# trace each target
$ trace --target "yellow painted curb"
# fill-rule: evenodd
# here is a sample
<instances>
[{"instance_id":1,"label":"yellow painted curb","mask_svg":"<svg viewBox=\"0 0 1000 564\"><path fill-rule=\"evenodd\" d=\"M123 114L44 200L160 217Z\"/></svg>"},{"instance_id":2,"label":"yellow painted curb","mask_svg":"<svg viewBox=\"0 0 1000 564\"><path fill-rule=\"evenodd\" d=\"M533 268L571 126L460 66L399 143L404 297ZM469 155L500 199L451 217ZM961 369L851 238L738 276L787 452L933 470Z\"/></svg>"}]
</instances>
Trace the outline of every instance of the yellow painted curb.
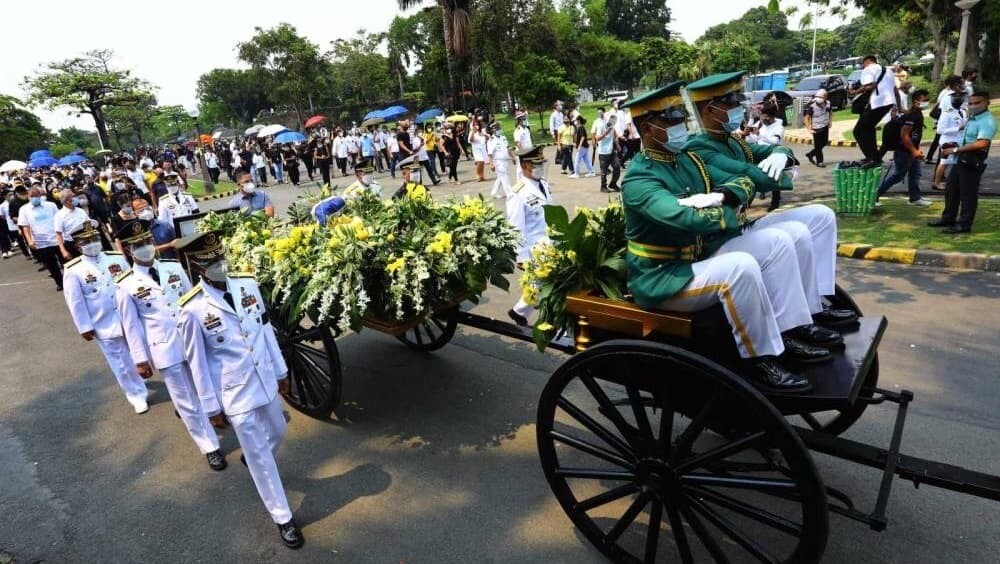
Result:
<instances>
[{"instance_id":1,"label":"yellow painted curb","mask_svg":"<svg viewBox=\"0 0 1000 564\"><path fill-rule=\"evenodd\" d=\"M877 248L871 248L865 255L865 259L899 263L906 264L913 264L916 256L916 249Z\"/></svg>"}]
</instances>

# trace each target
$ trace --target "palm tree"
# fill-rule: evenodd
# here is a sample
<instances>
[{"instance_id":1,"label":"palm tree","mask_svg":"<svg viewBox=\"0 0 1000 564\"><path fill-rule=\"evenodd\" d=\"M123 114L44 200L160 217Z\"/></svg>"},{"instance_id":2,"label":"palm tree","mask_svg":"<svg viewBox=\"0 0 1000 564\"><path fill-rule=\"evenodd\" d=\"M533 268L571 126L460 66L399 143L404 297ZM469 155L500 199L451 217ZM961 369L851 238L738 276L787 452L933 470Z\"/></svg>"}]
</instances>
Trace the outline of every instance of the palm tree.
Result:
<instances>
[{"instance_id":1,"label":"palm tree","mask_svg":"<svg viewBox=\"0 0 1000 564\"><path fill-rule=\"evenodd\" d=\"M449 95L453 97L453 101L457 99L457 60L463 57L468 53L471 22L468 10L472 0L435 0L441 12L449 81ZM423 4L424 0L397 0L398 5L401 10L406 10Z\"/></svg>"}]
</instances>

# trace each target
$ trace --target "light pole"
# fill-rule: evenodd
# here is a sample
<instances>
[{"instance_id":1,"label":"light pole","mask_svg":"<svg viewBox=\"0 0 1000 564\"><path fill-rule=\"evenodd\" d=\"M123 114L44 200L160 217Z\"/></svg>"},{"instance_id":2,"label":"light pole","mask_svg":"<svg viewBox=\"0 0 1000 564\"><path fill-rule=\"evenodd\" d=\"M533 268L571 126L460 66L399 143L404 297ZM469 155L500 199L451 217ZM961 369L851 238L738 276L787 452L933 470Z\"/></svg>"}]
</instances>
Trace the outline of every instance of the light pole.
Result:
<instances>
[{"instance_id":1,"label":"light pole","mask_svg":"<svg viewBox=\"0 0 1000 564\"><path fill-rule=\"evenodd\" d=\"M811 76L816 74L815 67L817 34L819 10L818 3L814 4L813 27L812 56L811 66L811 70L810 74Z\"/></svg>"},{"instance_id":2,"label":"light pole","mask_svg":"<svg viewBox=\"0 0 1000 564\"><path fill-rule=\"evenodd\" d=\"M961 75L963 70L968 30L968 24L972 9L978 4L980 0L959 0L953 5L962 10L962 20L958 45L954 74Z\"/></svg>"},{"instance_id":3,"label":"light pole","mask_svg":"<svg viewBox=\"0 0 1000 564\"><path fill-rule=\"evenodd\" d=\"M208 169L205 162L204 155L204 147L202 147L199 120L198 122L199 112L196 108L188 114L194 119L196 134L197 147L196 156L203 180L205 194L211 194L215 192L215 187Z\"/></svg>"}]
</instances>

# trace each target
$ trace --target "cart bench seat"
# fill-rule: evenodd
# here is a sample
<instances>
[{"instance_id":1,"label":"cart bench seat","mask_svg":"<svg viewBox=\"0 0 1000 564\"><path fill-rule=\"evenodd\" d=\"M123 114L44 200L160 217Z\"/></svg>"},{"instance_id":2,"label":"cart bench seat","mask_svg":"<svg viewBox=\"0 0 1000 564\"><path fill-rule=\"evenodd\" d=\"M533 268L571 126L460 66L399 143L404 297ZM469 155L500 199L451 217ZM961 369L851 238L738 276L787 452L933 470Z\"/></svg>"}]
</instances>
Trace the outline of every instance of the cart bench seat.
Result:
<instances>
[{"instance_id":1,"label":"cart bench seat","mask_svg":"<svg viewBox=\"0 0 1000 564\"><path fill-rule=\"evenodd\" d=\"M646 310L629 301L606 298L590 292L578 292L567 296L566 309L572 315L585 317L592 326L617 333L624 337L647 338L656 334L663 336L687 339L692 336L695 313L674 312L659 310Z\"/></svg>"}]
</instances>

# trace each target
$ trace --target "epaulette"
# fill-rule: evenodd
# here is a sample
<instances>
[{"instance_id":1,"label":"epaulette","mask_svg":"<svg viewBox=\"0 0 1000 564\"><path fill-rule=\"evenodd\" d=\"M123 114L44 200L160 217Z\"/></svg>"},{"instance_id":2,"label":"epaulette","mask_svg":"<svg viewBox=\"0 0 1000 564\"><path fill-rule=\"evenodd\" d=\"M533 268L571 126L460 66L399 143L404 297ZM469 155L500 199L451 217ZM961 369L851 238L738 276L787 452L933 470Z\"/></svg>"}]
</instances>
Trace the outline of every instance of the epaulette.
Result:
<instances>
[{"instance_id":1,"label":"epaulette","mask_svg":"<svg viewBox=\"0 0 1000 564\"><path fill-rule=\"evenodd\" d=\"M523 189L525 185L523 181L518 181L511 189L512 193L516 193Z\"/></svg>"},{"instance_id":2,"label":"epaulette","mask_svg":"<svg viewBox=\"0 0 1000 564\"><path fill-rule=\"evenodd\" d=\"M78 256L78 257L72 259L66 263L64 264L64 268L69 268L82 261L82 257Z\"/></svg>"},{"instance_id":3,"label":"epaulette","mask_svg":"<svg viewBox=\"0 0 1000 564\"><path fill-rule=\"evenodd\" d=\"M122 280L130 275L134 272L134 269L129 269L115 278L115 282L118 283L122 281Z\"/></svg>"},{"instance_id":4,"label":"epaulette","mask_svg":"<svg viewBox=\"0 0 1000 564\"><path fill-rule=\"evenodd\" d=\"M105 254L110 255L123 255L123 253L118 251L106 251Z\"/></svg>"},{"instance_id":5,"label":"epaulette","mask_svg":"<svg viewBox=\"0 0 1000 564\"><path fill-rule=\"evenodd\" d=\"M231 278L248 278L253 279L254 277L253 273L247 272L235 272L227 274Z\"/></svg>"},{"instance_id":6,"label":"epaulette","mask_svg":"<svg viewBox=\"0 0 1000 564\"><path fill-rule=\"evenodd\" d=\"M200 283L196 285L189 291L180 298L179 297L178 304L179 306L183 306L194 297L203 290L203 289Z\"/></svg>"}]
</instances>

